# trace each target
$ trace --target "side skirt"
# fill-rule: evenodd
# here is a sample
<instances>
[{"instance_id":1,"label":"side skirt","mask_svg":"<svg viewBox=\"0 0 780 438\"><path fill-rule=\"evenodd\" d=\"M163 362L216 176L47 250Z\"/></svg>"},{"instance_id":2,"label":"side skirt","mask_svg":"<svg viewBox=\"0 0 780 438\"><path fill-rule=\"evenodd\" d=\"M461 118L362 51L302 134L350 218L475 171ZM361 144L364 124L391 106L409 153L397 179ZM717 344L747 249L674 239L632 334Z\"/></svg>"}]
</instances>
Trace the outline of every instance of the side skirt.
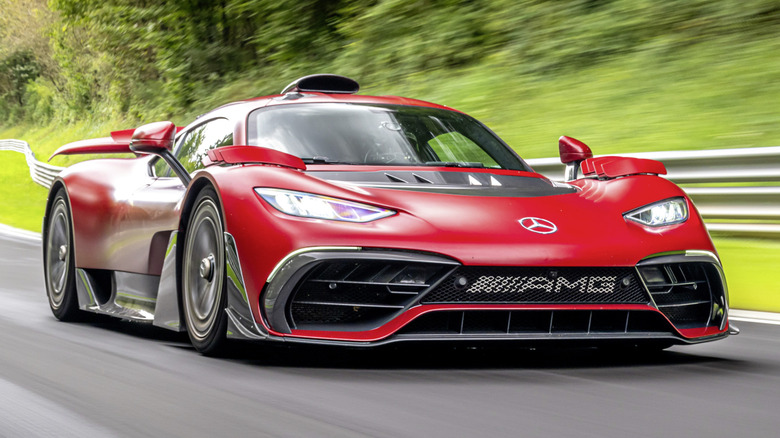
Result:
<instances>
[{"instance_id":1,"label":"side skirt","mask_svg":"<svg viewBox=\"0 0 780 438\"><path fill-rule=\"evenodd\" d=\"M98 281L98 276L85 269L76 269L77 279L76 283L78 300L80 309L96 313L105 314L121 318L145 322L153 322L156 299L153 292L157 290L160 278L156 276L122 272L112 272L102 281Z\"/></svg>"}]
</instances>

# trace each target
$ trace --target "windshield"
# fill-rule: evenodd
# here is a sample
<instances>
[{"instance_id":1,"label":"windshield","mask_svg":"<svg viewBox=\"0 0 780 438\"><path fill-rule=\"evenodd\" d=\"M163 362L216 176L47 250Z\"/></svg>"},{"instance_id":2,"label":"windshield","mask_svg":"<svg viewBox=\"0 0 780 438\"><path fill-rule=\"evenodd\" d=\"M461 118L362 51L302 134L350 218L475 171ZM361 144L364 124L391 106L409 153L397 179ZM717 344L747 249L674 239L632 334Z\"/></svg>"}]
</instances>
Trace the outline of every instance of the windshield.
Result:
<instances>
[{"instance_id":1,"label":"windshield","mask_svg":"<svg viewBox=\"0 0 780 438\"><path fill-rule=\"evenodd\" d=\"M426 107L332 103L308 103L261 108L252 112L248 120L248 143L281 151L300 157L308 164L333 163L346 164L475 167L500 168L519 170L529 170L525 164L497 137L480 123L468 116L458 112Z\"/></svg>"}]
</instances>

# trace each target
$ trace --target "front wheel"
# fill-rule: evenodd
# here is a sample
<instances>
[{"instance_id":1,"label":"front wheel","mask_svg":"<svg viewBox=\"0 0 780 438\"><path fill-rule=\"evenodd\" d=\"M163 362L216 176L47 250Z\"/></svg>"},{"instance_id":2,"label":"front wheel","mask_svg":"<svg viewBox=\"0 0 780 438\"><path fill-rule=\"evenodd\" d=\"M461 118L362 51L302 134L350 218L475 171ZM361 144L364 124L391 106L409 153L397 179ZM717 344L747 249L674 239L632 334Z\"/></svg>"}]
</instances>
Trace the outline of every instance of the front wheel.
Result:
<instances>
[{"instance_id":1,"label":"front wheel","mask_svg":"<svg viewBox=\"0 0 780 438\"><path fill-rule=\"evenodd\" d=\"M72 321L78 319L79 311L75 280L75 266L73 250L73 241L70 210L64 188L60 188L55 195L46 226L46 239L44 243L44 267L47 295L50 307L55 317L62 321Z\"/></svg>"},{"instance_id":2,"label":"front wheel","mask_svg":"<svg viewBox=\"0 0 780 438\"><path fill-rule=\"evenodd\" d=\"M183 251L182 274L182 290L185 319L190 340L198 351L206 355L217 355L224 349L226 342L227 318L224 310L226 306L225 277L225 255L224 228L221 216L218 198L213 188L206 188L200 192L196 200L194 209L185 232L185 243Z\"/></svg>"}]
</instances>

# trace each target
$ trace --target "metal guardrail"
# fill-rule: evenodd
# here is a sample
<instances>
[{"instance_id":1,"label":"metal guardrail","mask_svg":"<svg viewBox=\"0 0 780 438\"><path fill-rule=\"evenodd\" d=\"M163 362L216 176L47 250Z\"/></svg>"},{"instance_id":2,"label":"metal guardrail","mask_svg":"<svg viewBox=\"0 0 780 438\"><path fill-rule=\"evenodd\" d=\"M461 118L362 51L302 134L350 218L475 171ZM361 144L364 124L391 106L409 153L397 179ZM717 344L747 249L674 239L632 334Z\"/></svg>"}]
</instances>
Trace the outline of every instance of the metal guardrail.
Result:
<instances>
[{"instance_id":1,"label":"metal guardrail","mask_svg":"<svg viewBox=\"0 0 780 438\"><path fill-rule=\"evenodd\" d=\"M780 183L780 146L757 148L658 152L623 154L618 155L659 160L664 163L668 171L667 178L682 186L694 202L705 220L710 231L715 233L766 238L780 238L780 186L743 185L753 183ZM37 160L28 143L20 140L0 140L0 150L11 150L25 154L32 180L46 188L50 187L54 179L64 168L50 165ZM526 160L535 170L554 180L564 180L564 166L557 157ZM722 183L740 183L744 186L721 186ZM696 187L686 187L687 184L696 184ZM706 184L719 184L713 187Z\"/></svg>"},{"instance_id":2,"label":"metal guardrail","mask_svg":"<svg viewBox=\"0 0 780 438\"><path fill-rule=\"evenodd\" d=\"M19 152L24 154L29 168L31 178L34 182L47 188L51 187L53 182L56 177L64 168L47 164L37 160L28 143L21 140L7 139L9 140L0 140L0 151L7 150Z\"/></svg>"}]
</instances>

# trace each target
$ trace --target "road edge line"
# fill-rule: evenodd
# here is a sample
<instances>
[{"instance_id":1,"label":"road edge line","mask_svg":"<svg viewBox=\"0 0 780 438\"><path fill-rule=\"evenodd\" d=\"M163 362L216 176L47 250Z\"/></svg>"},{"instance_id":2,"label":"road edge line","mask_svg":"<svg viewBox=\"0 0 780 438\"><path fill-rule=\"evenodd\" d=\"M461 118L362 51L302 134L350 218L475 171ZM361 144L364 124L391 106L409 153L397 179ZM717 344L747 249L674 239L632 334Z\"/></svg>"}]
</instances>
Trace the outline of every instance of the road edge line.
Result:
<instances>
[{"instance_id":1,"label":"road edge line","mask_svg":"<svg viewBox=\"0 0 780 438\"><path fill-rule=\"evenodd\" d=\"M34 241L39 242L41 241L41 234L27 230L17 228L3 224L0 224L0 234L15 238Z\"/></svg>"},{"instance_id":2,"label":"road edge line","mask_svg":"<svg viewBox=\"0 0 780 438\"><path fill-rule=\"evenodd\" d=\"M736 321L758 323L776 325L780 325L780 313L764 312L760 311L733 309L729 309L729 321Z\"/></svg>"}]
</instances>

